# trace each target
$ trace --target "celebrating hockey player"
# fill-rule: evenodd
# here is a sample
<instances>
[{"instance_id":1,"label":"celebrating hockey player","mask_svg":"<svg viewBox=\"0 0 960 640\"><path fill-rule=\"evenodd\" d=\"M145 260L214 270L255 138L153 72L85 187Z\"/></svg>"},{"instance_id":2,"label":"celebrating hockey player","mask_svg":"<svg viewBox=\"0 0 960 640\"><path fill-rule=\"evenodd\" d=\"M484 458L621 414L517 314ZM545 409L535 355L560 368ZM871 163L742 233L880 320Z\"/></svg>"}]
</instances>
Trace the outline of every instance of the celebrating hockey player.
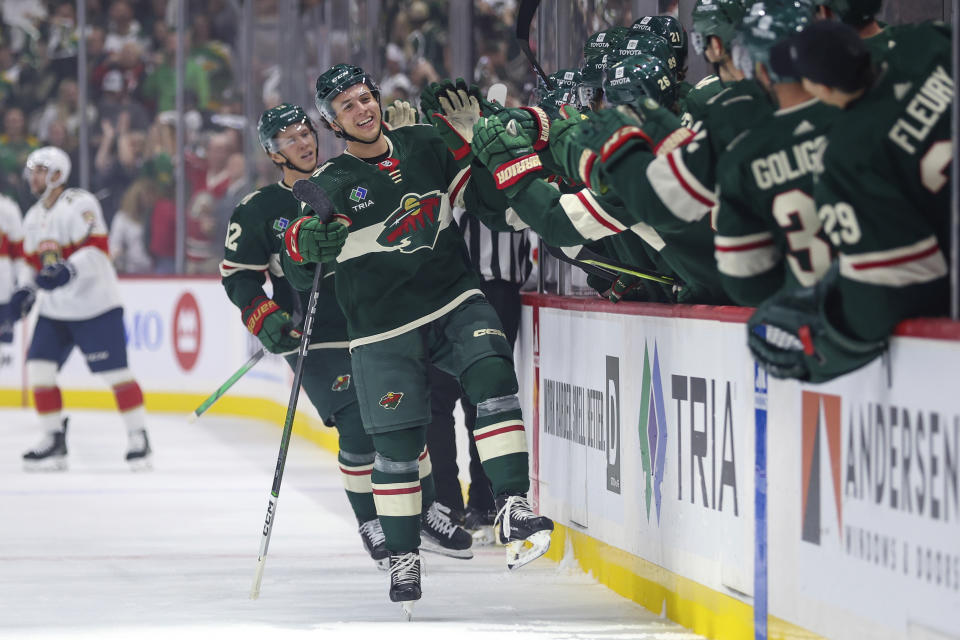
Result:
<instances>
[{"instance_id":1,"label":"celebrating hockey player","mask_svg":"<svg viewBox=\"0 0 960 640\"><path fill-rule=\"evenodd\" d=\"M452 204L471 197L468 166L460 168L432 127L414 126L384 132L378 86L361 68L339 63L317 77L316 103L327 127L346 142L346 152L319 167L311 179L325 189L335 207L334 221L327 224L312 216L294 220L284 234L289 264L336 260L336 295L346 316L361 415L377 451L372 477L374 498L390 552L390 600L409 604L421 597L418 521L421 511L421 486L416 466L431 418L426 368L428 361L456 377L478 412L473 437L492 485L498 511L495 527L499 539L508 544L508 567L518 567L546 552L554 523L533 513L525 495L529 486L526 443L512 353L495 312L480 293L477 279L468 263L462 238L452 223ZM473 123L450 122L449 127L467 132ZM520 547L525 539L534 547L524 553Z\"/></svg>"},{"instance_id":2,"label":"celebrating hockey player","mask_svg":"<svg viewBox=\"0 0 960 640\"><path fill-rule=\"evenodd\" d=\"M292 290L281 269L279 256L283 249L283 232L299 214L299 204L291 190L296 180L309 178L317 167L318 149L315 127L301 107L285 103L265 111L257 122L260 145L282 172L282 179L244 197L232 214L225 242L225 256L221 264L222 282L231 301L241 310L241 317L248 330L256 336L268 352L283 354L290 367L295 368L301 333L294 328L291 314L298 308L307 309L307 294ZM329 272L320 291L308 355L304 362L302 387L325 423L338 429L339 441L338 461L345 491L359 525L359 532L365 548L380 569L387 569L389 554L374 502L371 481L375 452L371 436L364 431L347 346L346 321L335 298L333 270ZM419 475L425 497L421 536L425 549L457 557L472 558L470 534L452 523L435 498L429 454L424 449L418 456ZM269 273L274 295L268 299L263 287Z\"/></svg>"},{"instance_id":3,"label":"celebrating hockey player","mask_svg":"<svg viewBox=\"0 0 960 640\"><path fill-rule=\"evenodd\" d=\"M725 290L739 305L756 306L784 287L811 286L826 272L832 259L831 245L822 235L813 196L814 174L827 141L826 132L838 112L806 92L789 59L788 40L814 20L807 8L775 1L757 2L738 28L733 49L736 62L747 77L756 78L776 102L779 110L758 120L748 131L733 142L721 158L718 178L720 201L716 222L716 259Z\"/></svg>"},{"instance_id":4,"label":"celebrating hockey player","mask_svg":"<svg viewBox=\"0 0 960 640\"><path fill-rule=\"evenodd\" d=\"M22 215L19 207L14 200L0 193L0 345L9 345L13 339L13 326L16 320L10 310L10 301L16 287L19 272L23 273L22 248ZM0 352L0 359L8 356Z\"/></svg>"},{"instance_id":5,"label":"celebrating hockey player","mask_svg":"<svg viewBox=\"0 0 960 640\"><path fill-rule=\"evenodd\" d=\"M44 435L40 443L22 456L27 469L62 470L67 468L66 419L61 416L62 401L56 375L75 346L82 352L89 370L99 375L112 389L130 441L125 459L133 469L150 468L151 449L145 427L145 414L141 389L128 367L122 307L116 273L108 255L107 232L99 202L86 190L65 188L71 167L68 155L57 147L44 147L31 152L25 164L31 193L39 199L27 212L23 226L23 255L30 268L9 302L9 312L15 320L27 314L36 300L39 314L27 355L27 375Z\"/></svg>"},{"instance_id":6,"label":"celebrating hockey player","mask_svg":"<svg viewBox=\"0 0 960 640\"><path fill-rule=\"evenodd\" d=\"M912 41L925 43L889 56L909 56L911 60L890 60L878 69L872 63L870 51L851 27L835 22L818 22L794 37L789 48L791 61L809 93L842 110L830 130L829 141L816 174L814 197L823 232L838 253L838 260L816 286L778 294L759 307L750 322L749 344L756 358L775 376L824 381L855 369L879 355L896 324L908 316L944 314L950 296L946 255L950 245L949 214L950 184L948 166L952 159L950 126L954 90L949 29L932 23L913 27Z\"/></svg>"}]
</instances>

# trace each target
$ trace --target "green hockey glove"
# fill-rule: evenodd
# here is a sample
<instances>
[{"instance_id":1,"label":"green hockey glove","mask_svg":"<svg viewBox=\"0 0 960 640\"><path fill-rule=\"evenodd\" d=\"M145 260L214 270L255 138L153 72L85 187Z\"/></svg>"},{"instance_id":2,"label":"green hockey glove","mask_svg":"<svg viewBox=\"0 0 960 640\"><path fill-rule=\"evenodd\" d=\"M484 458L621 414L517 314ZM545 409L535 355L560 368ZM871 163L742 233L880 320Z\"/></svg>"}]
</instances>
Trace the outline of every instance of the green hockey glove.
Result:
<instances>
[{"instance_id":1,"label":"green hockey glove","mask_svg":"<svg viewBox=\"0 0 960 640\"><path fill-rule=\"evenodd\" d=\"M473 127L480 118L479 91L476 86L468 87L462 78L458 78L454 84L449 81L432 83L424 89L421 95L421 106L426 118L434 127L447 146L459 168L463 168L469 165L472 159L471 143L473 136Z\"/></svg>"},{"instance_id":2,"label":"green hockey glove","mask_svg":"<svg viewBox=\"0 0 960 640\"><path fill-rule=\"evenodd\" d=\"M473 147L478 159L490 170L498 189L503 190L508 197L513 197L532 181L537 178L547 176L541 160L534 150L531 142L513 120L506 127L496 118L481 118L474 130Z\"/></svg>"},{"instance_id":3,"label":"green hockey glove","mask_svg":"<svg viewBox=\"0 0 960 640\"><path fill-rule=\"evenodd\" d=\"M396 100L384 109L383 119L385 124L389 130L394 130L400 128L417 124L420 119L417 112L410 102L401 100Z\"/></svg>"},{"instance_id":4,"label":"green hockey glove","mask_svg":"<svg viewBox=\"0 0 960 640\"><path fill-rule=\"evenodd\" d=\"M566 105L561 108L561 118L552 122L550 131L548 151L552 158L551 168L556 169L555 174L577 183L581 182L579 175L579 158L582 150L577 143L578 134L581 127L586 121L586 117L582 115L571 105Z\"/></svg>"},{"instance_id":5,"label":"green hockey glove","mask_svg":"<svg viewBox=\"0 0 960 640\"><path fill-rule=\"evenodd\" d=\"M615 164L620 158L639 149L650 151L653 146L649 138L638 125L635 117L625 115L616 109L607 109L593 113L579 130L578 143L582 149L577 160L578 176L592 189L599 192L604 191L600 175L601 165L608 168Z\"/></svg>"},{"instance_id":6,"label":"green hockey glove","mask_svg":"<svg viewBox=\"0 0 960 640\"><path fill-rule=\"evenodd\" d=\"M335 260L346 241L348 230L341 222L322 223L316 216L305 216L298 219L288 227L284 235L284 242L288 254L296 263L311 262L329 262Z\"/></svg>"},{"instance_id":7,"label":"green hockey glove","mask_svg":"<svg viewBox=\"0 0 960 640\"><path fill-rule=\"evenodd\" d=\"M644 300L646 297L642 278L627 274L621 274L605 294L610 302L617 303L624 299L633 300Z\"/></svg>"},{"instance_id":8,"label":"green hockey glove","mask_svg":"<svg viewBox=\"0 0 960 640\"><path fill-rule=\"evenodd\" d=\"M864 366L882 353L887 347L887 341L863 341L844 335L830 322L826 310L836 304L832 299L838 268L835 262L823 279L812 287L781 291L760 305L748 322L748 345L757 362L775 378L793 378L816 383L824 382Z\"/></svg>"},{"instance_id":9,"label":"green hockey glove","mask_svg":"<svg viewBox=\"0 0 960 640\"><path fill-rule=\"evenodd\" d=\"M634 105L621 105L615 110L627 117L627 121L636 124L650 140L652 151L657 155L664 155L691 141L696 134L682 125L679 117L652 99L645 99Z\"/></svg>"},{"instance_id":10,"label":"green hockey glove","mask_svg":"<svg viewBox=\"0 0 960 640\"><path fill-rule=\"evenodd\" d=\"M267 351L274 353L285 353L298 350L302 333L293 328L290 315L279 307L274 301L262 296L257 296L241 313L244 323L249 331L259 339Z\"/></svg>"},{"instance_id":11,"label":"green hockey glove","mask_svg":"<svg viewBox=\"0 0 960 640\"><path fill-rule=\"evenodd\" d=\"M551 122L545 111L539 107L504 108L494 116L505 126L511 120L515 120L525 134L532 142L533 149L539 152L547 147L550 135Z\"/></svg>"}]
</instances>

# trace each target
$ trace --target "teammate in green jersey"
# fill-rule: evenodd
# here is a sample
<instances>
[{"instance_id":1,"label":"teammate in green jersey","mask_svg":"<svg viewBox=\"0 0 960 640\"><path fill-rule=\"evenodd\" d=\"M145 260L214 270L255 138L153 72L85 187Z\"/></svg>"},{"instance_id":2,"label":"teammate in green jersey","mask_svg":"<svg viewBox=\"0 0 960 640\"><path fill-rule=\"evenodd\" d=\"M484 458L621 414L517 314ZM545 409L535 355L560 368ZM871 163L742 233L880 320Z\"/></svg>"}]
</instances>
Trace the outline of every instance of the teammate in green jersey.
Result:
<instances>
[{"instance_id":1,"label":"teammate in green jersey","mask_svg":"<svg viewBox=\"0 0 960 640\"><path fill-rule=\"evenodd\" d=\"M733 56L740 69L770 92L780 109L762 118L734 141L719 160L719 208L716 218L716 259L725 290L739 305L756 306L784 287L811 286L826 272L832 259L832 248L821 232L813 197L813 176L826 142L826 132L838 113L806 91L789 62L786 40L814 21L809 9L773 1L754 3L751 13L740 25L733 46Z\"/></svg>"},{"instance_id":2,"label":"teammate in green jersey","mask_svg":"<svg viewBox=\"0 0 960 640\"><path fill-rule=\"evenodd\" d=\"M818 22L794 38L789 48L791 59L809 92L840 109L815 179L814 196L823 231L838 253L837 263L817 286L777 295L758 308L750 328L772 327L786 333L790 340L763 340L762 332L751 331L750 344L755 356L775 375L822 381L859 367L880 353L898 321L907 317L945 313L950 295L946 254L950 245L949 216L950 181L948 168L953 156L950 127L954 87L949 30L932 24L916 26L927 45L902 52L910 59L874 68L869 51L851 27L836 22ZM910 66L909 76L895 71Z\"/></svg>"},{"instance_id":3,"label":"teammate in green jersey","mask_svg":"<svg viewBox=\"0 0 960 640\"><path fill-rule=\"evenodd\" d=\"M306 310L306 294L293 291L280 267L284 231L299 214L299 204L291 192L295 180L309 178L317 166L317 140L315 128L301 107L284 103L263 113L257 125L261 146L282 171L281 180L245 196L234 210L229 224L221 270L223 284L231 301L241 310L244 323L269 352L282 354L293 369L300 338L290 316L297 309ZM304 363L302 387L326 424L338 428L339 460L342 481L359 526L364 546L381 569L387 569L389 554L377 515L371 487L371 474L375 453L372 439L363 429L347 345L346 321L335 299L334 277L327 277L320 291L308 355ZM424 538L432 551L456 557L471 557L468 533L452 525L435 503L429 454L423 450L418 465L425 496ZM273 299L267 298L262 286L269 273L273 289Z\"/></svg>"},{"instance_id":4,"label":"teammate in green jersey","mask_svg":"<svg viewBox=\"0 0 960 640\"><path fill-rule=\"evenodd\" d=\"M553 522L532 512L525 495L529 487L527 449L511 350L496 314L480 293L477 278L470 267L461 235L452 223L452 205L475 198L467 154L452 153L432 126L412 126L384 132L378 88L372 78L355 65L338 64L317 77L316 103L327 127L346 142L346 151L319 167L311 179L325 190L334 206L334 221L325 225L309 215L296 219L285 232L286 262L303 264L336 258L336 295L346 316L359 403L365 429L371 434L377 452L372 475L374 499L390 552L390 600L408 604L421 598L418 522L422 496L416 465L431 417L426 369L428 362L455 376L479 413L473 435L485 470L492 483L498 511L495 526L498 538L507 544L509 568L521 566L547 551ZM445 98L472 108L460 113L466 119L438 117L452 139L471 135L473 119L480 118L477 97L454 91ZM534 545L527 552L522 549L524 539Z\"/></svg>"}]
</instances>

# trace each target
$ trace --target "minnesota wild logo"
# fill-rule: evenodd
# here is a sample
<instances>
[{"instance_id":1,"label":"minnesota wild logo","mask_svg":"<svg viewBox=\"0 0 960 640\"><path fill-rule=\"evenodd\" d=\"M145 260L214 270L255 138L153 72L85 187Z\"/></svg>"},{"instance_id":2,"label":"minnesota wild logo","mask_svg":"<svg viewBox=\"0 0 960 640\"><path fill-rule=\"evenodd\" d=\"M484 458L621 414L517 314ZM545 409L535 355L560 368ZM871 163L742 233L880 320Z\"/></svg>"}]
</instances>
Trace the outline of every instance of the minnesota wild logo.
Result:
<instances>
[{"instance_id":1,"label":"minnesota wild logo","mask_svg":"<svg viewBox=\"0 0 960 640\"><path fill-rule=\"evenodd\" d=\"M380 406L389 410L396 410L404 394L401 392L389 392L381 398L379 402Z\"/></svg>"},{"instance_id":2,"label":"minnesota wild logo","mask_svg":"<svg viewBox=\"0 0 960 640\"><path fill-rule=\"evenodd\" d=\"M350 374L345 374L337 377L334 382L331 388L332 391L344 391L349 389L351 377Z\"/></svg>"},{"instance_id":3,"label":"minnesota wild logo","mask_svg":"<svg viewBox=\"0 0 960 640\"><path fill-rule=\"evenodd\" d=\"M440 230L441 191L435 190L423 195L412 193L404 195L401 199L401 205L387 219L377 241L382 246L399 249L402 253L410 253L422 248L433 249Z\"/></svg>"}]
</instances>

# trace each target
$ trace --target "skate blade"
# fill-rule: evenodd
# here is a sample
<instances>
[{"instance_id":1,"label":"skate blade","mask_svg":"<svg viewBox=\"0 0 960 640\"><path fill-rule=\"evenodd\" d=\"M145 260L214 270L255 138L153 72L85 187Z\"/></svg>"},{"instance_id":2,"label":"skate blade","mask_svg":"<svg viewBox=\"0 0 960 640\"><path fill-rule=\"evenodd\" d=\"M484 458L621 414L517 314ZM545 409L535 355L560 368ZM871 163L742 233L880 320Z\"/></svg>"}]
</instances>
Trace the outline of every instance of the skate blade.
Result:
<instances>
[{"instance_id":1,"label":"skate blade","mask_svg":"<svg viewBox=\"0 0 960 640\"><path fill-rule=\"evenodd\" d=\"M145 472L152 471L153 467L151 457L146 457L126 461L132 472Z\"/></svg>"},{"instance_id":2,"label":"skate blade","mask_svg":"<svg viewBox=\"0 0 960 640\"><path fill-rule=\"evenodd\" d=\"M402 615L406 621L412 621L413 611L416 601L406 601L401 603Z\"/></svg>"},{"instance_id":3,"label":"skate blade","mask_svg":"<svg viewBox=\"0 0 960 640\"><path fill-rule=\"evenodd\" d=\"M422 533L420 550L431 553L459 559L473 559L473 553L471 548L461 549L454 549L445 547L435 541Z\"/></svg>"},{"instance_id":4,"label":"skate blade","mask_svg":"<svg viewBox=\"0 0 960 640\"><path fill-rule=\"evenodd\" d=\"M473 544L479 546L490 546L496 543L494 530L492 526L483 526L470 533L473 539Z\"/></svg>"},{"instance_id":5,"label":"skate blade","mask_svg":"<svg viewBox=\"0 0 960 640\"><path fill-rule=\"evenodd\" d=\"M68 470L68 465L66 457L60 457L56 458L49 458L42 460L24 460L24 470L28 472L59 472Z\"/></svg>"},{"instance_id":6,"label":"skate blade","mask_svg":"<svg viewBox=\"0 0 960 640\"><path fill-rule=\"evenodd\" d=\"M549 549L551 540L551 531L547 530L541 530L533 534L525 540L512 541L506 544L506 554L507 566L509 570L516 570L535 560L544 554Z\"/></svg>"}]
</instances>

